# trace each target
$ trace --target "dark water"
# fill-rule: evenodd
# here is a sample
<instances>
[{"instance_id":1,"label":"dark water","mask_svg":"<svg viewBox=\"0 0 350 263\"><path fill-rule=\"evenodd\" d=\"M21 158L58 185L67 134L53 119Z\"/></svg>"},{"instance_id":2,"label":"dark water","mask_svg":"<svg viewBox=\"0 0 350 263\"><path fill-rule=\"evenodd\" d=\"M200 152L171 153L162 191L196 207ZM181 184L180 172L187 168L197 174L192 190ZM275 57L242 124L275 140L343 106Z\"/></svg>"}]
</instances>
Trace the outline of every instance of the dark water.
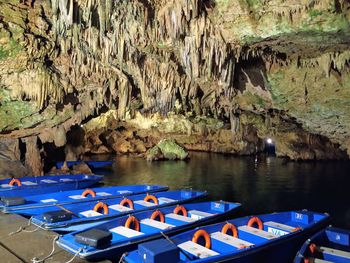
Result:
<instances>
[{"instance_id":1,"label":"dark water","mask_svg":"<svg viewBox=\"0 0 350 263\"><path fill-rule=\"evenodd\" d=\"M198 153L191 153L191 160L187 162L156 162L150 163L142 159L127 157L118 157L112 174L106 175L106 183L119 185L130 184L155 184L168 185L171 189L188 188L208 191L210 198L239 202L243 204L243 213L247 215L294 209L306 209L330 213L333 217L332 225L336 226L350 228L350 173L350 162L293 162L273 157L236 157L216 154Z\"/></svg>"}]
</instances>

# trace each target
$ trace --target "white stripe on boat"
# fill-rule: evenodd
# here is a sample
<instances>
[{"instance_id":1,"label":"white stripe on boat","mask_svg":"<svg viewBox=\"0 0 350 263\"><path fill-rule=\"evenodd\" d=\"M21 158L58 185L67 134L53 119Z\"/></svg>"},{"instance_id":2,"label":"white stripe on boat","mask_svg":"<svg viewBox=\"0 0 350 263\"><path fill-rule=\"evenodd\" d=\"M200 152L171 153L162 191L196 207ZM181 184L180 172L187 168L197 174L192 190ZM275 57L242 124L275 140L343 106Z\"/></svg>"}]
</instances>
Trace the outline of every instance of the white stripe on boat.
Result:
<instances>
[{"instance_id":1,"label":"white stripe on boat","mask_svg":"<svg viewBox=\"0 0 350 263\"><path fill-rule=\"evenodd\" d=\"M80 214L86 217L90 217L101 216L102 214L93 210L86 210L88 211L80 212Z\"/></svg>"},{"instance_id":2,"label":"white stripe on boat","mask_svg":"<svg viewBox=\"0 0 350 263\"><path fill-rule=\"evenodd\" d=\"M118 190L120 191L116 191L120 194L128 194L132 193L132 191L126 190Z\"/></svg>"},{"instance_id":3,"label":"white stripe on boat","mask_svg":"<svg viewBox=\"0 0 350 263\"><path fill-rule=\"evenodd\" d=\"M138 200L133 202L135 203L142 206L148 207L155 206L155 204L151 202L147 202L143 200Z\"/></svg>"},{"instance_id":4,"label":"white stripe on boat","mask_svg":"<svg viewBox=\"0 0 350 263\"><path fill-rule=\"evenodd\" d=\"M166 214L167 219L168 218L171 218L177 220L185 222L192 222L196 221L195 219L188 217L187 217L180 215L172 213L168 213L170 214Z\"/></svg>"},{"instance_id":5,"label":"white stripe on boat","mask_svg":"<svg viewBox=\"0 0 350 263\"><path fill-rule=\"evenodd\" d=\"M57 202L57 200L55 199L42 199L44 200L40 200L40 202L44 203Z\"/></svg>"},{"instance_id":6,"label":"white stripe on boat","mask_svg":"<svg viewBox=\"0 0 350 263\"><path fill-rule=\"evenodd\" d=\"M80 199L84 199L87 197L80 195L71 195L73 196L68 196L69 198L77 200Z\"/></svg>"},{"instance_id":7,"label":"white stripe on boat","mask_svg":"<svg viewBox=\"0 0 350 263\"><path fill-rule=\"evenodd\" d=\"M99 196L108 196L112 195L112 194L105 192L97 192L96 195Z\"/></svg>"},{"instance_id":8,"label":"white stripe on boat","mask_svg":"<svg viewBox=\"0 0 350 263\"><path fill-rule=\"evenodd\" d=\"M66 182L75 181L73 179L65 178L59 180L62 182Z\"/></svg>"},{"instance_id":9,"label":"white stripe on boat","mask_svg":"<svg viewBox=\"0 0 350 263\"><path fill-rule=\"evenodd\" d=\"M30 181L22 181L24 182L20 182L24 185L31 186L32 185L36 185L38 184Z\"/></svg>"},{"instance_id":10,"label":"white stripe on boat","mask_svg":"<svg viewBox=\"0 0 350 263\"><path fill-rule=\"evenodd\" d=\"M178 247L193 255L194 255L200 258L205 258L217 255L219 255L220 254L210 249L205 248L205 247L191 241L187 241L178 245Z\"/></svg>"},{"instance_id":11,"label":"white stripe on boat","mask_svg":"<svg viewBox=\"0 0 350 263\"><path fill-rule=\"evenodd\" d=\"M157 228L163 230L169 229L175 226L173 225L161 222L156 220L148 219L144 219L140 221L142 222L141 223L149 226Z\"/></svg>"},{"instance_id":12,"label":"white stripe on boat","mask_svg":"<svg viewBox=\"0 0 350 263\"><path fill-rule=\"evenodd\" d=\"M142 235L144 235L144 233L138 231L132 230L134 229L127 228L123 226L119 226L112 229L110 229L110 231L128 238L134 237Z\"/></svg>"},{"instance_id":13,"label":"white stripe on boat","mask_svg":"<svg viewBox=\"0 0 350 263\"><path fill-rule=\"evenodd\" d=\"M116 205L111 205L107 207L110 209L115 210L121 212L131 211L134 210L128 207L124 206L123 206L119 204L114 204Z\"/></svg>"},{"instance_id":14,"label":"white stripe on boat","mask_svg":"<svg viewBox=\"0 0 350 263\"><path fill-rule=\"evenodd\" d=\"M273 239L279 237L279 236L268 232L263 230L258 229L253 227L245 226L241 226L237 228L241 231L242 231L258 236L267 239Z\"/></svg>"},{"instance_id":15,"label":"white stripe on boat","mask_svg":"<svg viewBox=\"0 0 350 263\"><path fill-rule=\"evenodd\" d=\"M57 181L49 179L43 179L45 180L40 180L40 182L49 183L57 183Z\"/></svg>"},{"instance_id":16,"label":"white stripe on boat","mask_svg":"<svg viewBox=\"0 0 350 263\"><path fill-rule=\"evenodd\" d=\"M345 251L341 250L333 249L334 248L325 247L321 246L320 248L319 246L320 251L327 254L336 256L348 259L350 259L350 252Z\"/></svg>"},{"instance_id":17,"label":"white stripe on boat","mask_svg":"<svg viewBox=\"0 0 350 263\"><path fill-rule=\"evenodd\" d=\"M232 246L238 248L245 246L249 247L254 245L254 244L238 238L219 232L216 232L211 234L211 238L214 239L215 239L224 243Z\"/></svg>"},{"instance_id":18,"label":"white stripe on boat","mask_svg":"<svg viewBox=\"0 0 350 263\"><path fill-rule=\"evenodd\" d=\"M171 203L176 201L178 201L170 198L168 198L164 197L160 197L158 198L159 204Z\"/></svg>"},{"instance_id":19,"label":"white stripe on boat","mask_svg":"<svg viewBox=\"0 0 350 263\"><path fill-rule=\"evenodd\" d=\"M190 210L189 212L188 210L188 215L189 213L190 217L197 220L212 216L213 216L213 214L201 211L195 210Z\"/></svg>"}]
</instances>

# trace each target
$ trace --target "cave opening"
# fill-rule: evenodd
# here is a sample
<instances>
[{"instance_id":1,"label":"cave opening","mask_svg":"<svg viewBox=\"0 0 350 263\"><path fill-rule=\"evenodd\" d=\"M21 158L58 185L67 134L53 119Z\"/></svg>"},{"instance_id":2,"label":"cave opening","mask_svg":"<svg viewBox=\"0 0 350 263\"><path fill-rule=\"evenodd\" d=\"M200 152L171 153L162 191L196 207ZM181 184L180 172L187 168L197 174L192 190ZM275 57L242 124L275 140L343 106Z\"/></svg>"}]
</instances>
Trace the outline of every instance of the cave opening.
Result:
<instances>
[{"instance_id":1,"label":"cave opening","mask_svg":"<svg viewBox=\"0 0 350 263\"><path fill-rule=\"evenodd\" d=\"M265 139L264 144L264 148L263 152L266 154L271 155L276 155L276 147L275 143L272 138L269 138L269 137Z\"/></svg>"},{"instance_id":2,"label":"cave opening","mask_svg":"<svg viewBox=\"0 0 350 263\"><path fill-rule=\"evenodd\" d=\"M43 144L44 154L43 158L44 160L44 173L48 173L56 164L56 162L65 160L65 155L64 146L60 147L56 147L54 143L45 143Z\"/></svg>"},{"instance_id":3,"label":"cave opening","mask_svg":"<svg viewBox=\"0 0 350 263\"><path fill-rule=\"evenodd\" d=\"M19 147L20 156L20 160L22 163L23 164L25 163L25 159L26 151L27 151L25 141L24 143L21 139L17 140L19 141L18 147Z\"/></svg>"}]
</instances>

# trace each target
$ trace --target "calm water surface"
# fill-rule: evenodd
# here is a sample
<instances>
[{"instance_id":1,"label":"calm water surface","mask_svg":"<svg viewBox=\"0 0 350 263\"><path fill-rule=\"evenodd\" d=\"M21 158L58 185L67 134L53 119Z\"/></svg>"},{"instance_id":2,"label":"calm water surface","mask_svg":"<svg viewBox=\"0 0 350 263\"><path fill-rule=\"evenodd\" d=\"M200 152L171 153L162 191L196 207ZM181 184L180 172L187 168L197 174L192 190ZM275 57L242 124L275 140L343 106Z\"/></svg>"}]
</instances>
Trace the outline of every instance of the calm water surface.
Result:
<instances>
[{"instance_id":1,"label":"calm water surface","mask_svg":"<svg viewBox=\"0 0 350 263\"><path fill-rule=\"evenodd\" d=\"M256 157L236 157L225 155L202 153L191 153L191 160L186 162L182 161L174 162L148 162L141 158L117 157L116 164L111 174L106 175L106 182L111 185L140 184L155 184L168 185L170 189L189 188L208 191L210 199L234 201L242 203L244 215L296 209L306 209L330 213L333 217L332 224L336 226L350 228L350 209L349 205L350 181L350 162L293 162L273 157L260 156Z\"/></svg>"}]
</instances>

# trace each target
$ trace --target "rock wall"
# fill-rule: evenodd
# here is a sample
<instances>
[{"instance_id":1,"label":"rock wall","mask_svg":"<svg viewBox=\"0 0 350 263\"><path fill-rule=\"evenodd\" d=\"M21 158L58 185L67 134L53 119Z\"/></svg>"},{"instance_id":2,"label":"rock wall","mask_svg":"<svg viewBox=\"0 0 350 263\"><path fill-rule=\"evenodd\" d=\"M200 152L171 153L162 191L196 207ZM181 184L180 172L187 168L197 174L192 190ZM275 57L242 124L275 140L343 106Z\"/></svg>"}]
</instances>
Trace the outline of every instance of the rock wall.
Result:
<instances>
[{"instance_id":1,"label":"rock wall","mask_svg":"<svg viewBox=\"0 0 350 263\"><path fill-rule=\"evenodd\" d=\"M189 125L196 126L195 120L212 119L223 125L216 132L222 134L212 137L196 135L186 146L191 149L247 154L262 150L265 137L272 137L276 144L277 154L295 159L305 159L348 158L350 153L349 68L350 51L349 2L344 0L301 1L289 0L169 0L112 1L108 0L38 0L34 1L0 0L0 138L13 138L38 137L41 144L54 143L58 148L66 143L66 133L75 125L79 125L109 109L115 110L114 121L124 123L136 123L140 117L151 121L155 114L165 123L170 119L181 119ZM104 151L111 151L110 147L103 141ZM193 131L178 134L192 135ZM211 144L223 146L202 146Z\"/></svg>"}]
</instances>

